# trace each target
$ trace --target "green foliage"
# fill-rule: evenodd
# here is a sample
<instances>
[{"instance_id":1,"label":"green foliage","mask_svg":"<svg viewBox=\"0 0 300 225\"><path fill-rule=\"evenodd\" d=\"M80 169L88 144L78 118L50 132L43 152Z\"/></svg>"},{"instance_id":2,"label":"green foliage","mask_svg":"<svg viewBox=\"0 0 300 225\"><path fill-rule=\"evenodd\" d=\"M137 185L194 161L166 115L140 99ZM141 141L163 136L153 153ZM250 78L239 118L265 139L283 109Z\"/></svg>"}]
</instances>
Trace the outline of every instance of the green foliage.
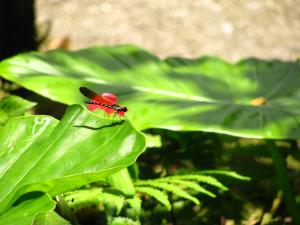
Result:
<instances>
[{"instance_id":1,"label":"green foliage","mask_svg":"<svg viewBox=\"0 0 300 225\"><path fill-rule=\"evenodd\" d=\"M98 92L111 92L117 94L122 105L126 105L129 109L128 116L136 127L140 129L154 128L164 128L174 130L197 131L205 131L221 133L244 137L276 139L294 139L300 137L300 125L299 109L300 83L298 62L267 61L255 59L246 59L235 64L231 64L215 57L204 57L195 59L171 58L161 61L155 56L142 49L129 45L110 47L94 47L73 52L58 50L42 53L33 52L19 55L4 61L0 65L0 74L5 78L55 101L67 104L82 103L84 99L77 90L81 86L88 86Z\"/></svg>"},{"instance_id":2,"label":"green foliage","mask_svg":"<svg viewBox=\"0 0 300 225\"><path fill-rule=\"evenodd\" d=\"M168 196L165 192L155 188L146 186L136 186L136 188L135 188L137 192L143 193L152 197L163 205L169 210L171 210L171 205L169 201Z\"/></svg>"},{"instance_id":3,"label":"green foliage","mask_svg":"<svg viewBox=\"0 0 300 225\"><path fill-rule=\"evenodd\" d=\"M134 196L134 197L127 200L127 201L131 208L132 213L131 214L133 215L131 216L135 218L135 221L139 221L140 216L141 212L142 205L142 201L138 196Z\"/></svg>"},{"instance_id":4,"label":"green foliage","mask_svg":"<svg viewBox=\"0 0 300 225\"><path fill-rule=\"evenodd\" d=\"M176 175L169 178L166 178L162 179L171 182L175 180L175 181L179 180L177 181L191 180L195 181L209 184L218 188L225 191L229 189L226 187L220 182L215 178L214 177L201 175L195 174L187 174L185 175ZM231 172L229 171L223 171L226 172ZM200 173L205 173L203 172L202 172ZM215 197L213 196L212 196L210 197Z\"/></svg>"},{"instance_id":5,"label":"green foliage","mask_svg":"<svg viewBox=\"0 0 300 225\"><path fill-rule=\"evenodd\" d=\"M139 162L143 168L139 170L137 163L129 168L129 174L126 167L134 163L145 147L145 137L132 126L142 130L150 128L162 128L178 131L206 131L243 137L273 139L296 139L300 137L300 83L298 62L268 61L248 58L233 65L215 57L205 57L194 59L172 58L162 60L140 48L128 45L112 47L95 47L72 52L57 50L44 53L32 52L18 55L0 63L0 76L50 99L65 104L83 103L84 99L77 90L81 86L87 86L97 92L113 92L119 97L118 104L129 107L128 120L114 120L88 112L79 106L71 106L60 121L50 116L21 116L36 104L16 96L8 96L0 101L0 224L43 224L69 224L52 210L66 200L65 213L71 208L76 212L92 206L105 214L107 224L141 224L140 219L146 217L145 224L165 224L173 222L177 216L181 218L179 224L188 220L190 224L206 224L228 223L233 220L245 223L253 218L262 223L271 222L277 216L273 209L263 215L263 211L277 193L274 182L270 153L273 158L286 206L295 223L299 223L298 212L287 175L293 176L296 187L299 168L291 173L285 169L285 159L291 152L298 153L297 142L284 141L284 148L271 141L268 147L254 139L254 145L247 140L196 132L183 133L160 130L158 135L147 129L147 146L149 150ZM248 182L249 178L238 173L254 176L254 182L226 193L228 181L241 180ZM66 196L57 202L52 201L53 196ZM258 196L264 200L252 200L253 196ZM226 170L229 166L240 173ZM279 155L279 148L285 154ZM181 171L200 171L183 173ZM151 196L155 201L148 201ZM241 213L242 208L248 213ZM222 168L217 170L206 168Z\"/></svg>"},{"instance_id":6,"label":"green foliage","mask_svg":"<svg viewBox=\"0 0 300 225\"><path fill-rule=\"evenodd\" d=\"M28 101L19 97L19 96L10 95L3 98L0 102L0 127L5 124L6 121L10 118L15 116L19 116L24 115L25 112L29 109L36 105L36 103Z\"/></svg>"},{"instance_id":7,"label":"green foliage","mask_svg":"<svg viewBox=\"0 0 300 225\"><path fill-rule=\"evenodd\" d=\"M191 174L186 174L184 175L176 175L154 179L148 180L139 180L135 182L136 191L146 194L153 197L165 206L169 210L171 209L171 205L166 193L170 192L183 198L193 202L197 205L200 204L199 200L188 193L188 189L196 191L196 193L201 193L210 197L214 198L216 195L199 184L197 183L205 183L225 191L229 189L215 178L207 175ZM249 180L249 178L244 176L239 175L236 173L231 173L231 171L214 171L218 174L226 175L231 176L234 174L235 179L245 180ZM208 173L213 173L213 171L204 171L203 174Z\"/></svg>"},{"instance_id":8,"label":"green foliage","mask_svg":"<svg viewBox=\"0 0 300 225\"><path fill-rule=\"evenodd\" d=\"M40 213L46 213L52 211L55 207L55 202L48 197L47 195L39 193L30 193L25 197L28 199L23 199L20 203L13 207L7 208L8 209L4 213L0 214L0 222L1 224L10 225L15 225L17 220L17 224L24 225L31 225L32 223Z\"/></svg>"},{"instance_id":9,"label":"green foliage","mask_svg":"<svg viewBox=\"0 0 300 225\"><path fill-rule=\"evenodd\" d=\"M108 224L111 225L140 225L140 223L129 218L120 217L117 217L113 218L113 219L111 223Z\"/></svg>"},{"instance_id":10,"label":"green foliage","mask_svg":"<svg viewBox=\"0 0 300 225\"><path fill-rule=\"evenodd\" d=\"M155 180L148 180L146 181L140 181L136 182L136 185L139 186L150 186L155 188L165 190L163 191L171 192L181 197L191 201L198 205L199 204L200 204L199 200L191 195L187 192L183 190L179 187L176 185L171 184L167 182L163 182Z\"/></svg>"},{"instance_id":11,"label":"green foliage","mask_svg":"<svg viewBox=\"0 0 300 225\"><path fill-rule=\"evenodd\" d=\"M33 116L17 117L8 121L0 132L0 143L1 149L0 166L0 210L1 214L0 218L0 223L5 224L1 219L7 217L6 214L15 202L23 195L35 191L45 192L52 197L58 194L98 180L122 169L133 163L139 154L144 150L145 144L145 140L143 135L134 129L128 121L113 122L112 120L100 118L90 113L79 106L74 105L69 108L60 122L49 116ZM35 215L42 210L33 203L30 205L36 210ZM30 210L28 205L26 210ZM53 206L52 202L50 210ZM18 203L18 206L23 206Z\"/></svg>"},{"instance_id":12,"label":"green foliage","mask_svg":"<svg viewBox=\"0 0 300 225\"><path fill-rule=\"evenodd\" d=\"M169 212L172 208L173 200L170 200L168 194L172 193L199 206L200 202L196 196L200 193L206 196L214 198L217 196L214 193L208 190L209 186L214 187L222 191L228 191L227 187L214 177L202 174L207 173L213 173L213 171L204 171L196 173L176 175L154 179L143 180L139 180L134 183L136 195L131 198L126 198L125 194L116 190L116 187L110 187L94 188L72 191L65 194L65 199L70 208L75 212L83 208L89 207L93 206L100 209L101 204L105 206L106 220L110 225L119 219L139 224L141 213L143 211L142 202L147 202L146 198L141 198L141 194L150 196L158 202L160 202ZM233 176L235 177L231 179L248 180L248 178L229 171L223 171L215 171L217 175ZM122 173L116 173L114 176L119 175L119 176L122 181ZM123 212L121 216L121 211Z\"/></svg>"},{"instance_id":13,"label":"green foliage","mask_svg":"<svg viewBox=\"0 0 300 225\"><path fill-rule=\"evenodd\" d=\"M127 168L113 174L107 178L111 186L117 189L127 196L134 196L135 192L133 184Z\"/></svg>"},{"instance_id":14,"label":"green foliage","mask_svg":"<svg viewBox=\"0 0 300 225\"><path fill-rule=\"evenodd\" d=\"M236 179L240 180L249 181L250 179L249 177L243 176L233 171L217 170L204 170L206 171L201 171L200 174L209 175L218 175L225 176ZM207 182L208 184L215 185L215 181L207 179L205 179L201 182Z\"/></svg>"},{"instance_id":15,"label":"green foliage","mask_svg":"<svg viewBox=\"0 0 300 225\"><path fill-rule=\"evenodd\" d=\"M71 225L71 223L61 217L54 211L50 211L50 212L39 214L36 218L33 224L34 225Z\"/></svg>"},{"instance_id":16,"label":"green foliage","mask_svg":"<svg viewBox=\"0 0 300 225\"><path fill-rule=\"evenodd\" d=\"M121 210L125 203L125 199L126 198L121 195L116 194L107 192L103 192L103 188L94 188L90 189L87 189L79 190L68 192L65 194L65 199L70 208L74 211L77 211L85 207L91 206L95 206L101 203L105 205L111 205L108 207L113 207L117 210L116 211L117 216L121 211Z\"/></svg>"},{"instance_id":17,"label":"green foliage","mask_svg":"<svg viewBox=\"0 0 300 225\"><path fill-rule=\"evenodd\" d=\"M120 213L122 209L125 205L129 206L130 211L127 213L127 217L132 217L136 221L138 221L140 216L141 206L142 201L137 195L132 198L125 198L125 196L120 193L116 192L109 192L102 188L93 188L91 189L86 189L73 191L66 193L65 197L66 201L69 206L73 211L77 211L83 208L88 207L96 206L97 207L100 205L104 205L106 209L106 216L108 223L112 223L115 219Z\"/></svg>"}]
</instances>

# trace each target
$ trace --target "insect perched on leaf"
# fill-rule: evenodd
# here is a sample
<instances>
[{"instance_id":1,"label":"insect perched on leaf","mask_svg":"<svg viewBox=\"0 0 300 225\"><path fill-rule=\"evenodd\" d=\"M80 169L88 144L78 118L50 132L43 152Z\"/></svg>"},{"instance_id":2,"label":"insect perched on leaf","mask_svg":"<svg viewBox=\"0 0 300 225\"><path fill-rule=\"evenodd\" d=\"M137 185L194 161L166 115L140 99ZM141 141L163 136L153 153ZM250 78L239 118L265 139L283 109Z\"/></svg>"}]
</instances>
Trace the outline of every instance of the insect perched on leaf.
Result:
<instances>
[{"instance_id":1,"label":"insect perched on leaf","mask_svg":"<svg viewBox=\"0 0 300 225\"><path fill-rule=\"evenodd\" d=\"M121 105L116 104L117 100L117 98L114 94L110 93L106 93L98 94L89 89L85 87L80 87L80 92L85 96L90 99L92 100L90 101L86 101L84 102L88 104L88 109L92 111L97 109L101 109L102 110L108 114L114 114L112 113L119 115L120 117L124 117L126 112L128 111L127 107L119 106Z\"/></svg>"}]
</instances>

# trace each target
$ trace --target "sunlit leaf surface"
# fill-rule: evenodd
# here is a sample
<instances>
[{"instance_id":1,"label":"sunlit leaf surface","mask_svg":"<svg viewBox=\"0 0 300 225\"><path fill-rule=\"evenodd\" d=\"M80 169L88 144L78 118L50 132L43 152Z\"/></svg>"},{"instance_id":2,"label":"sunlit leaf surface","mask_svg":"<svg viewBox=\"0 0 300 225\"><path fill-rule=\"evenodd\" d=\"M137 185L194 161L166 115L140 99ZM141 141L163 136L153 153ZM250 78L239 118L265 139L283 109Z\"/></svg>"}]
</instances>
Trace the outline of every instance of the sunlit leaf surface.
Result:
<instances>
[{"instance_id":1,"label":"sunlit leaf surface","mask_svg":"<svg viewBox=\"0 0 300 225\"><path fill-rule=\"evenodd\" d=\"M145 147L145 139L143 135L134 129L127 120L111 120L96 116L86 110L82 106L74 105L69 107L61 122L49 116L32 116L16 117L8 121L0 132L0 215L6 212L19 197L34 191L44 192L52 196L54 196L60 193L77 188L118 171L133 163Z\"/></svg>"},{"instance_id":2,"label":"sunlit leaf surface","mask_svg":"<svg viewBox=\"0 0 300 225\"><path fill-rule=\"evenodd\" d=\"M105 92L111 92L119 96L119 104L129 107L128 117L137 128L142 129L157 127L175 130L198 130L230 134L237 136L264 138L300 138L300 68L297 62L269 61L254 59L246 59L235 64L231 64L214 57L206 57L190 60L179 58L170 58L164 61L143 50L133 46L118 46L116 47L95 47L72 52L57 50L45 53L35 53L23 54L4 61L0 65L0 73L4 77L53 100L67 104L82 103L84 99L77 89L81 86L86 86L100 93Z\"/></svg>"}]
</instances>

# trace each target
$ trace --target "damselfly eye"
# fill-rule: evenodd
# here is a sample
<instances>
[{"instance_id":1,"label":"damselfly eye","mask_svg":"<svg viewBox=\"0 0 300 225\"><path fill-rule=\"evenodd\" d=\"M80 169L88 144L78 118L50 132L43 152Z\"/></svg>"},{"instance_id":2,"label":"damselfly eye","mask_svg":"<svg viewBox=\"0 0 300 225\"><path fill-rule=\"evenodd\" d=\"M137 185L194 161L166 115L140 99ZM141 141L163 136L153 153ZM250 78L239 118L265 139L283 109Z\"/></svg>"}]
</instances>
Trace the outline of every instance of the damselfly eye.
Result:
<instances>
[{"instance_id":1,"label":"damselfly eye","mask_svg":"<svg viewBox=\"0 0 300 225\"><path fill-rule=\"evenodd\" d=\"M125 112L129 111L128 110L127 107L124 107L122 111Z\"/></svg>"}]
</instances>

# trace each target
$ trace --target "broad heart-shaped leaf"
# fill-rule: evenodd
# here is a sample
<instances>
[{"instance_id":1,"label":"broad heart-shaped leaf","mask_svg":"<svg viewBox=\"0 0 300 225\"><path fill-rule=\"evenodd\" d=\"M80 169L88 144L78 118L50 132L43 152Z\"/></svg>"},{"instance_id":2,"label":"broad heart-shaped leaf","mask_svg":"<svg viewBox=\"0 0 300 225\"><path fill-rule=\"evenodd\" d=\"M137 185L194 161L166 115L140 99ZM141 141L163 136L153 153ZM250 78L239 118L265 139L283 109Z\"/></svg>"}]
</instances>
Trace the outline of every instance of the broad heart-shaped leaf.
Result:
<instances>
[{"instance_id":1,"label":"broad heart-shaped leaf","mask_svg":"<svg viewBox=\"0 0 300 225\"><path fill-rule=\"evenodd\" d=\"M297 62L267 61L255 59L247 59L235 64L231 64L214 57L204 57L192 60L176 58L170 58L164 61L139 48L132 46L117 46L115 47L94 47L73 52L58 50L42 53L29 53L20 55L4 61L0 65L0 74L4 77L53 100L68 104L83 102L84 98L77 89L81 86L86 86L97 92L112 92L118 96L120 105L126 106L129 110L127 115L137 128L142 129L155 127L176 130L198 130L231 134L237 136L260 138L300 138L300 69ZM252 101L258 98L263 101L259 101Z\"/></svg>"},{"instance_id":2,"label":"broad heart-shaped leaf","mask_svg":"<svg viewBox=\"0 0 300 225\"><path fill-rule=\"evenodd\" d=\"M114 121L96 116L83 108L82 106L74 105L68 108L61 122L49 116L32 116L16 117L9 120L3 128L0 133L0 213L4 213L18 198L26 193L37 191L44 192L52 196L81 186L98 180L104 176L110 175L126 167L134 162L140 153L144 150L145 144L145 139L143 135L134 129L129 122L124 120Z\"/></svg>"}]
</instances>

